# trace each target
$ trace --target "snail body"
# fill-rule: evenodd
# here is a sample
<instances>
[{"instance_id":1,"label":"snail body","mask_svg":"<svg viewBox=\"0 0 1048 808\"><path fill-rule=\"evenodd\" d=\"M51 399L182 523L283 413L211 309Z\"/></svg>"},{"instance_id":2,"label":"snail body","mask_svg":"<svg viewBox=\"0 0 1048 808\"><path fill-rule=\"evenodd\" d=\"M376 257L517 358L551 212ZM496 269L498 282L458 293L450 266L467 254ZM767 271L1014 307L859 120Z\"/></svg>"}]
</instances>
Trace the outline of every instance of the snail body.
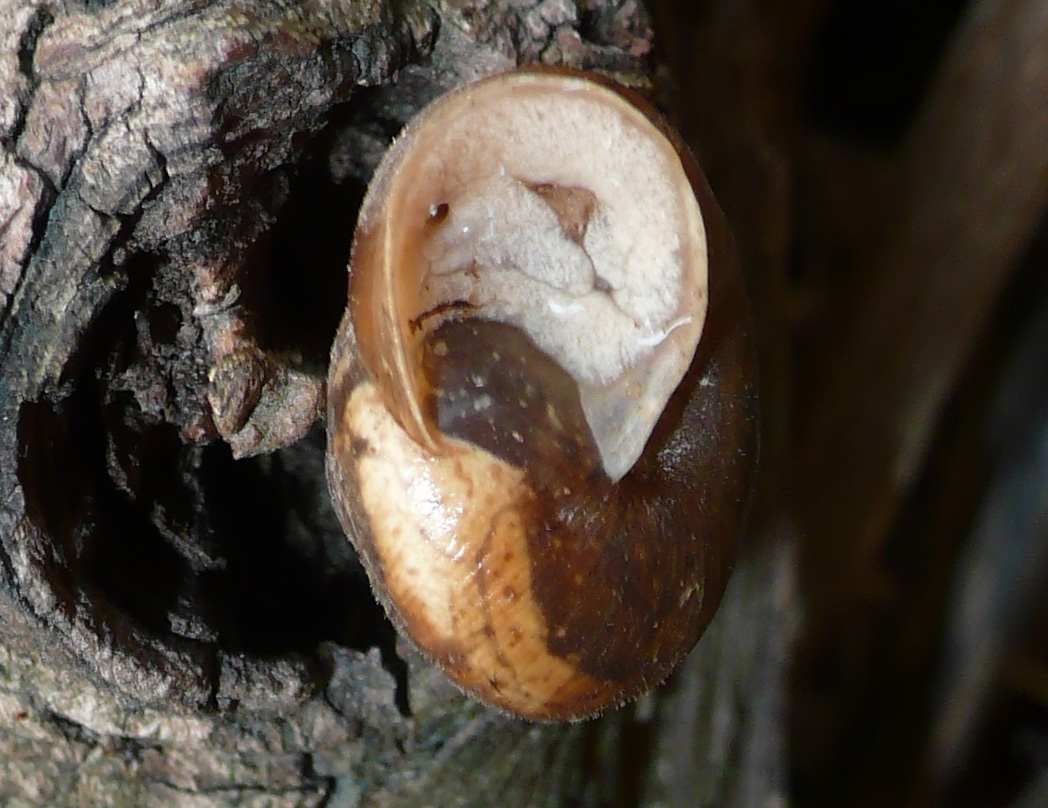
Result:
<instances>
[{"instance_id":1,"label":"snail body","mask_svg":"<svg viewBox=\"0 0 1048 808\"><path fill-rule=\"evenodd\" d=\"M661 681L697 640L721 598L743 518L755 459L756 395L745 298L726 224L693 160L662 120L603 83L575 74L515 71L459 88L434 102L412 121L384 158L362 204L352 251L349 304L333 348L329 380L329 485L340 516L392 621L467 692L507 712L539 720L580 719L635 696Z\"/></svg>"}]
</instances>

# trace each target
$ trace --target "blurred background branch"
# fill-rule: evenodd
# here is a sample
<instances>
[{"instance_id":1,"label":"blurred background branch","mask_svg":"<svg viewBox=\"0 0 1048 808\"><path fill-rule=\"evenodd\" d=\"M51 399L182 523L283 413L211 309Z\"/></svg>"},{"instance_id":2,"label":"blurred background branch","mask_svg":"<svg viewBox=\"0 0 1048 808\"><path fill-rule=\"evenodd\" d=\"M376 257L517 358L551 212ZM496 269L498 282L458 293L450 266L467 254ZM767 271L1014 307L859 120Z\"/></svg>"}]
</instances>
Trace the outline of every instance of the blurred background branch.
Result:
<instances>
[{"instance_id":1,"label":"blurred background branch","mask_svg":"<svg viewBox=\"0 0 1048 808\"><path fill-rule=\"evenodd\" d=\"M695 147L732 224L744 259L761 332L765 412L764 489L758 503L754 535L772 543L796 539L804 620L793 657L789 704L791 794L797 805L1005 805L1038 792L1033 774L1048 762L1045 635L1046 493L1044 402L1048 379L1045 224L1048 183L1048 2L937 0L933 2L658 2L655 19L676 83L682 128Z\"/></svg>"}]
</instances>

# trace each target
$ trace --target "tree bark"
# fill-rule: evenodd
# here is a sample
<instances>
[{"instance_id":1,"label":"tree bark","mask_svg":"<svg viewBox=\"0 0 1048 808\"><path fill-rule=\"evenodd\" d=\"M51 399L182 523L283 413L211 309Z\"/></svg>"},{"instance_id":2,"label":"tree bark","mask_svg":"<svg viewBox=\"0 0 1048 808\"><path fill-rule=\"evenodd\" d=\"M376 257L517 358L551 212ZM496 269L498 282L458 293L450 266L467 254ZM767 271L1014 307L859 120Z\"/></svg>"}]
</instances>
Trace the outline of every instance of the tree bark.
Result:
<instances>
[{"instance_id":1,"label":"tree bark","mask_svg":"<svg viewBox=\"0 0 1048 808\"><path fill-rule=\"evenodd\" d=\"M473 77L531 60L601 70L642 89L651 86L652 40L648 19L633 0L424 2L200 0L86 2L0 1L0 690L0 797L38 805L331 806L595 804L625 790L651 801L674 784L625 787L608 751L650 729L651 712L626 712L586 726L528 725L466 700L397 637L378 608L331 510L323 484L322 400L328 346L345 299L345 266L355 213L372 170L393 135L428 99ZM711 668L732 671L753 650L708 642L670 693L700 686ZM722 622L768 597L765 583L790 565L781 559L739 579ZM722 794L728 767L707 767L709 794ZM680 754L649 742L649 758ZM709 692L732 711L730 690ZM709 727L681 727L689 738Z\"/></svg>"}]
</instances>

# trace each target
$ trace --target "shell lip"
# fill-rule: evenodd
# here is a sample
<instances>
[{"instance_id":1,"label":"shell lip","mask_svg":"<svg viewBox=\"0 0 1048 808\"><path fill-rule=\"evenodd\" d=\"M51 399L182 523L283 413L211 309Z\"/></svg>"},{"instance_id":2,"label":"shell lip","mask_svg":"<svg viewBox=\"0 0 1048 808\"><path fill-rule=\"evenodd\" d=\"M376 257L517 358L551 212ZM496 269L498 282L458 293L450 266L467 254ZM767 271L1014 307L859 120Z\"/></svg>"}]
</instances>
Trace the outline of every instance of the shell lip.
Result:
<instances>
[{"instance_id":1,"label":"shell lip","mask_svg":"<svg viewBox=\"0 0 1048 808\"><path fill-rule=\"evenodd\" d=\"M398 267L419 267L423 259L423 228L442 225L449 215L449 193L423 190L447 179L449 168L440 160L430 165L449 137L457 118L473 114L494 99L526 89L595 98L634 128L656 141L655 149L672 172L681 221L685 223L684 248L678 261L682 287L676 310L668 309L661 324L638 334L635 343L638 357L617 372L610 389L606 383L578 378L587 416L610 478L620 480L641 456L662 407L683 377L701 337L705 317L706 253L705 224L690 182L689 155L671 135L665 122L648 104L639 110L632 106L640 100L609 82L572 71L530 66L514 72L497 74L453 90L435 102L410 122L382 162L363 203L352 255L351 298L361 333L377 332L372 340L362 336L361 343L379 343L383 348L364 351L364 360L405 429L434 453L443 450L439 431L427 417L420 402L429 394L417 368L417 327L429 317L453 305L482 306L466 297L440 298L425 302L419 297L428 280L410 281L398 274ZM550 184L561 187L553 174L515 179L548 201ZM379 278L364 282L369 265L365 259L381 261ZM567 336L542 344L548 352L572 339ZM539 315L520 312L508 315L532 323ZM477 315L497 318L508 316L497 308ZM417 222L405 231L404 222Z\"/></svg>"}]
</instances>

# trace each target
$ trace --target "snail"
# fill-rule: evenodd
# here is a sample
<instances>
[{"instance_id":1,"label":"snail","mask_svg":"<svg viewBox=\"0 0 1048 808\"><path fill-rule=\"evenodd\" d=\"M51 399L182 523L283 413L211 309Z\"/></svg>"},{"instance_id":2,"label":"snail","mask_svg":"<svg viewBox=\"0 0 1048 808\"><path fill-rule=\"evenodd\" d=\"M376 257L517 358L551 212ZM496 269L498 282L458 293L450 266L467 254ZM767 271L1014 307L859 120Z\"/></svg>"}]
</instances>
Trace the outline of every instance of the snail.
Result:
<instances>
[{"instance_id":1,"label":"snail","mask_svg":"<svg viewBox=\"0 0 1048 808\"><path fill-rule=\"evenodd\" d=\"M461 86L432 102L407 125L378 167L360 209L350 259L349 302L332 350L328 384L328 484L343 527L363 560L377 597L395 624L463 690L505 712L533 720L579 720L634 698L662 681L697 641L722 597L746 510L756 459L757 394L747 303L728 227L691 155L658 114L605 79L572 72L520 69Z\"/></svg>"}]
</instances>

